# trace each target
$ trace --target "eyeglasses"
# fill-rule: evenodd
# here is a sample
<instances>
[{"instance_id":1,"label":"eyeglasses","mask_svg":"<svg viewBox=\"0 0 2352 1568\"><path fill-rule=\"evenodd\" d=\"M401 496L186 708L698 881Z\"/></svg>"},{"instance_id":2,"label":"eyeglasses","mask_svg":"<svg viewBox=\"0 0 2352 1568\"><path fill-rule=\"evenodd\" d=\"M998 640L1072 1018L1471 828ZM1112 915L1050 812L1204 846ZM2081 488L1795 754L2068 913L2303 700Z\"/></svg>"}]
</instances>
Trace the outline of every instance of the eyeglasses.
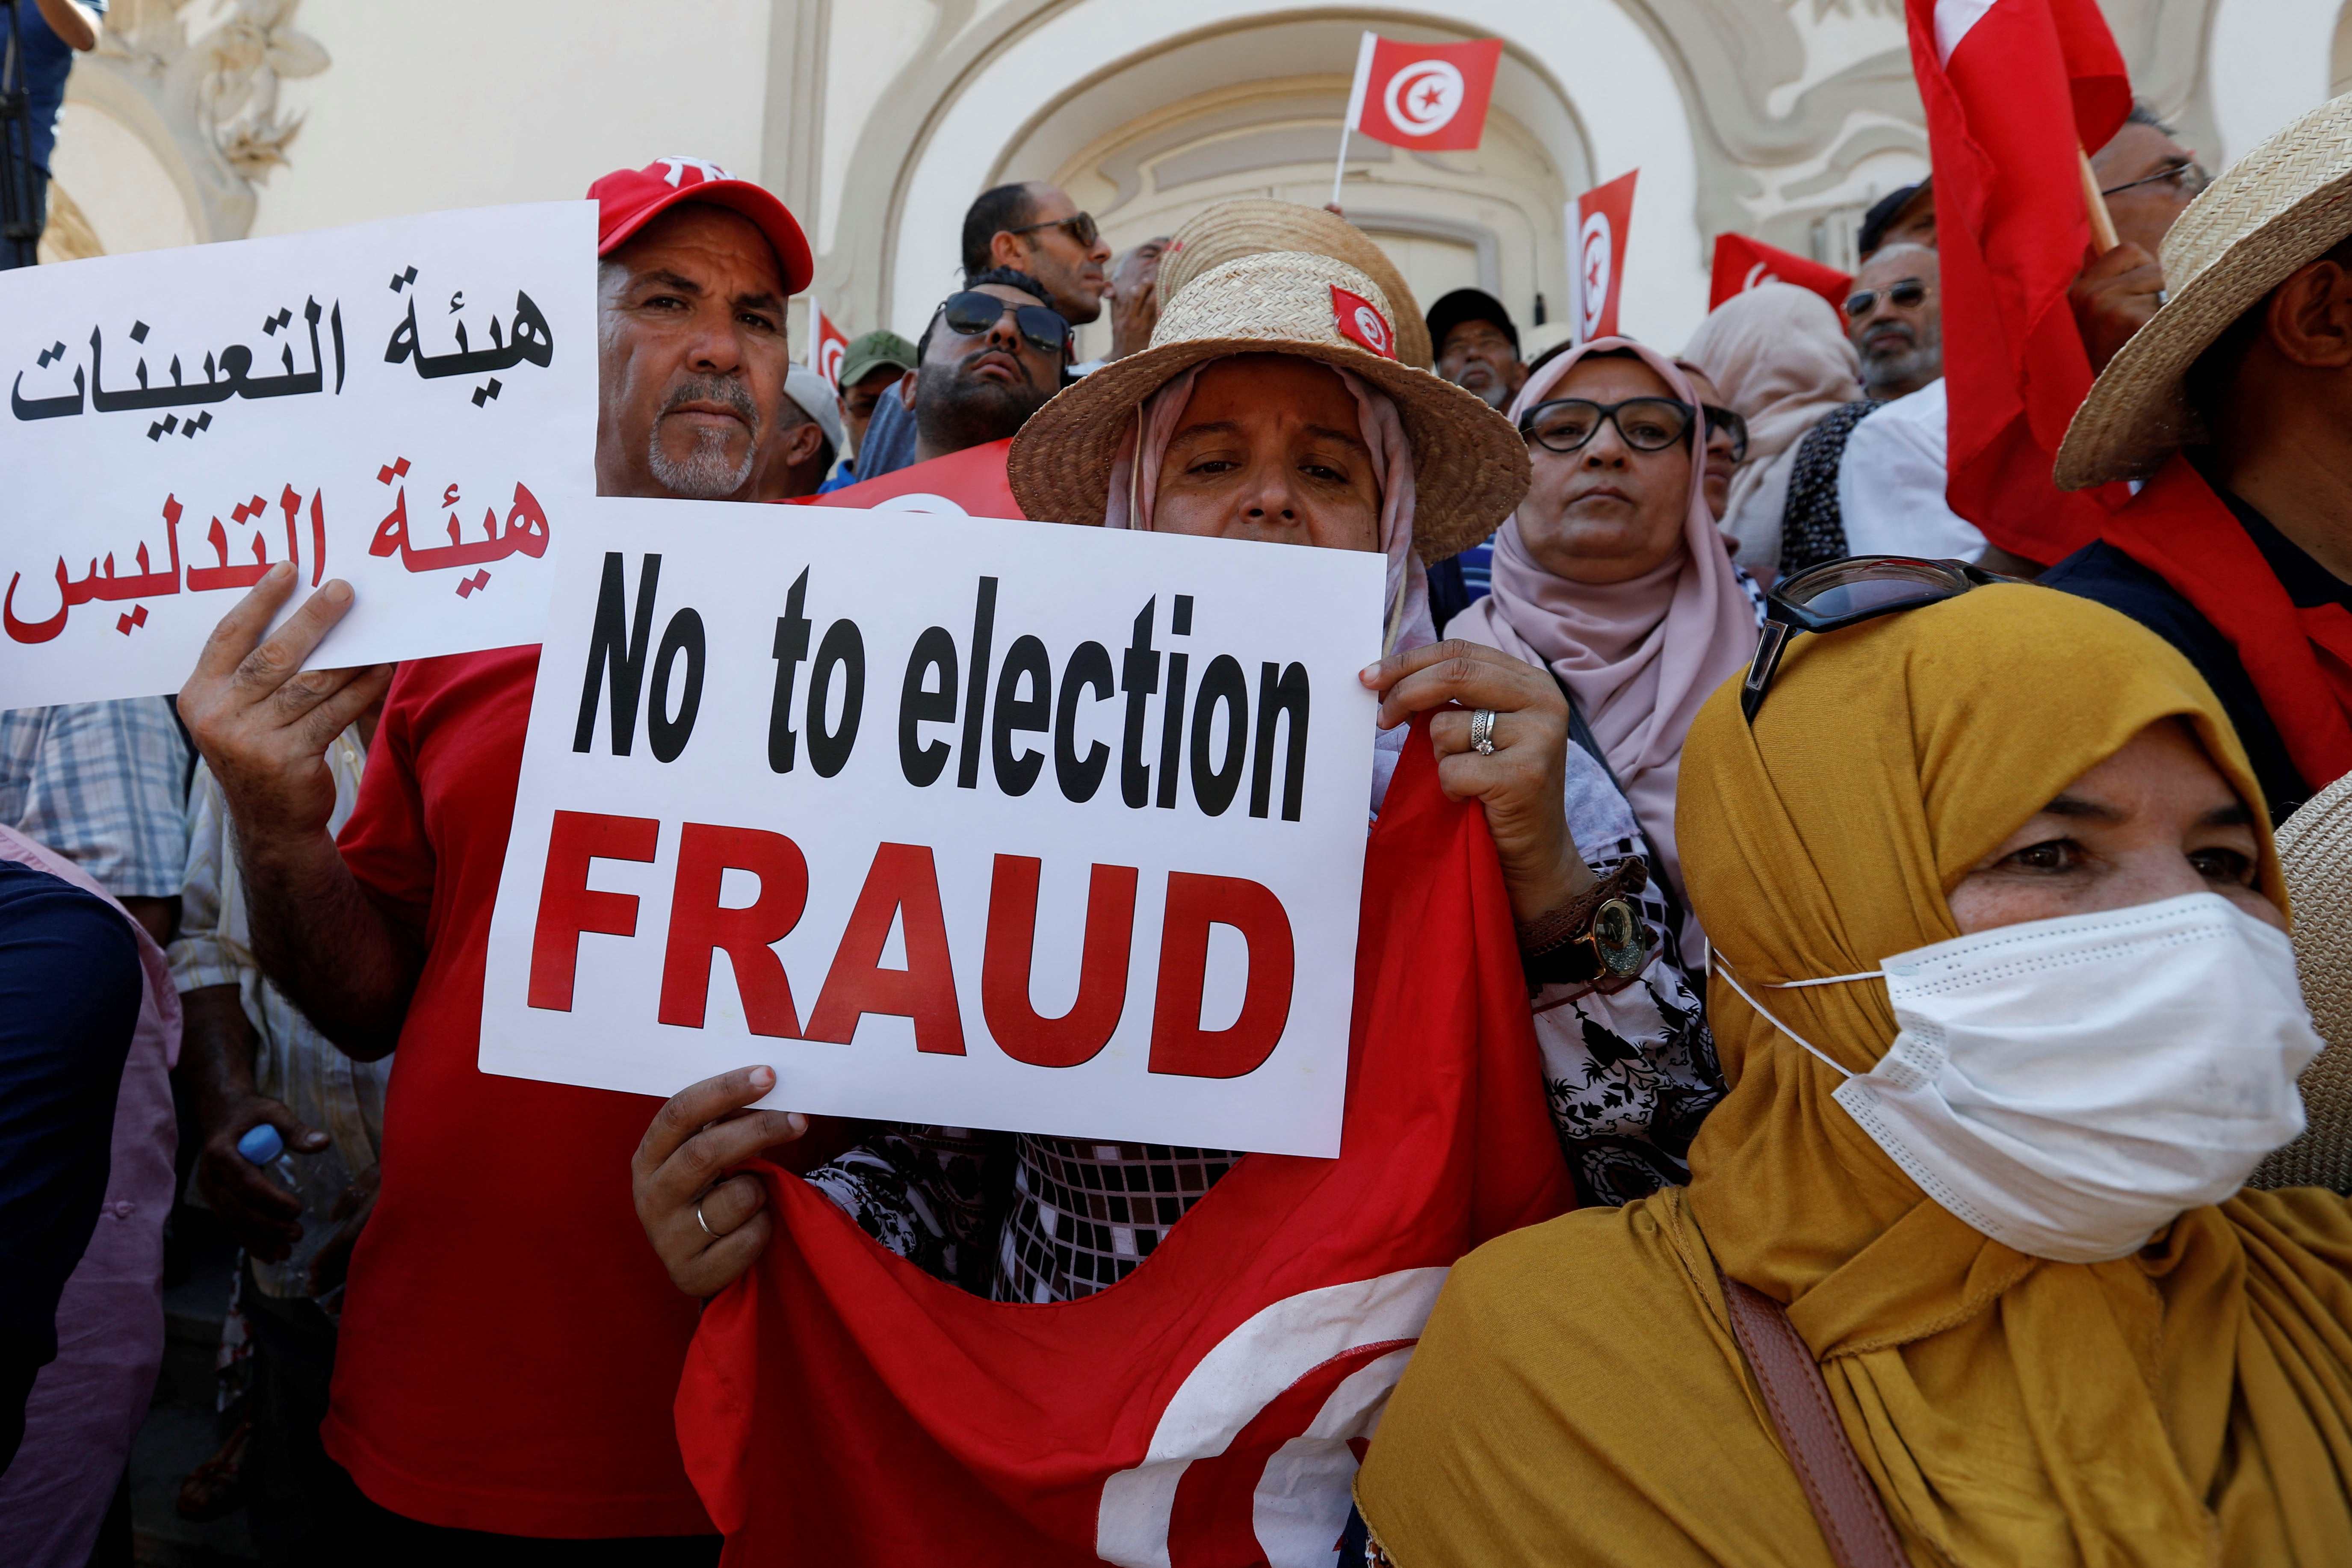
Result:
<instances>
[{"instance_id":1,"label":"eyeglasses","mask_svg":"<svg viewBox=\"0 0 2352 1568\"><path fill-rule=\"evenodd\" d=\"M1069 217L999 231L1015 235L1024 235L1049 228L1063 228L1077 246L1091 252L1100 239L1100 233L1097 221L1091 214L1082 211Z\"/></svg>"},{"instance_id":2,"label":"eyeglasses","mask_svg":"<svg viewBox=\"0 0 2352 1568\"><path fill-rule=\"evenodd\" d=\"M1917 279L1906 279L1883 290L1862 290L1850 295L1843 305L1849 320L1859 321L1872 311L1882 294L1896 308L1906 310L1916 309L1925 301L1928 287Z\"/></svg>"},{"instance_id":3,"label":"eyeglasses","mask_svg":"<svg viewBox=\"0 0 2352 1568\"><path fill-rule=\"evenodd\" d=\"M1626 445L1638 451L1657 452L1686 439L1698 410L1678 400L1660 397L1637 397L1608 405L1586 399L1559 399L1540 404L1524 413L1518 426L1524 439L1557 453L1573 453L1589 443L1604 423L1612 424Z\"/></svg>"},{"instance_id":4,"label":"eyeglasses","mask_svg":"<svg viewBox=\"0 0 2352 1568\"><path fill-rule=\"evenodd\" d=\"M1022 337L1039 353L1059 360L1064 353L1071 335L1070 324L1058 312L1043 306L1017 304L975 289L951 294L941 306L940 320L959 335L974 336L987 331L1011 314Z\"/></svg>"},{"instance_id":5,"label":"eyeglasses","mask_svg":"<svg viewBox=\"0 0 2352 1568\"><path fill-rule=\"evenodd\" d=\"M1717 405L1702 404L1701 410L1705 416L1710 439L1717 433L1727 435L1731 443L1730 457L1735 465L1744 461L1748 451L1749 437L1747 422L1736 411Z\"/></svg>"},{"instance_id":6,"label":"eyeglasses","mask_svg":"<svg viewBox=\"0 0 2352 1568\"><path fill-rule=\"evenodd\" d=\"M1768 616L1740 696L1743 714L1751 725L1779 666L1789 638L1800 630L1823 634L1883 616L1949 600L1977 586L2017 581L1960 561L1888 556L1859 556L1823 563L1790 576L1767 595Z\"/></svg>"},{"instance_id":7,"label":"eyeglasses","mask_svg":"<svg viewBox=\"0 0 2352 1568\"><path fill-rule=\"evenodd\" d=\"M2101 196L2110 196L2147 184L2168 182L2175 187L2175 194L2184 200L2193 198L2211 184L2211 175L2193 159L2175 163L2157 172L2111 188L2102 189Z\"/></svg>"}]
</instances>

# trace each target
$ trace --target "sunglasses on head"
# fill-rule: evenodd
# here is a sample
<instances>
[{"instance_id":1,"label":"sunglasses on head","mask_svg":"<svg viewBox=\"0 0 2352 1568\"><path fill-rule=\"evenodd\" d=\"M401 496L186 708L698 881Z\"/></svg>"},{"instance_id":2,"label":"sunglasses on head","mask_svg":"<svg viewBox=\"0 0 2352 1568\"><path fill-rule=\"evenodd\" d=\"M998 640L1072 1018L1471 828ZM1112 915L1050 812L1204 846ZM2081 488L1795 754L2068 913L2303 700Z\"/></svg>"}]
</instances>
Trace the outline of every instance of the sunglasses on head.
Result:
<instances>
[{"instance_id":1,"label":"sunglasses on head","mask_svg":"<svg viewBox=\"0 0 2352 1568\"><path fill-rule=\"evenodd\" d=\"M941 306L940 321L959 335L973 336L989 331L1010 313L1021 336L1036 351L1058 361L1064 353L1072 333L1068 321L1057 312L1044 306L1017 304L978 290L964 290L950 296Z\"/></svg>"},{"instance_id":2,"label":"sunglasses on head","mask_svg":"<svg viewBox=\"0 0 2352 1568\"><path fill-rule=\"evenodd\" d=\"M1726 435L1731 443L1730 456L1735 465L1744 461L1748 451L1749 437L1747 423L1739 414L1730 409L1712 405L1702 405L1701 408L1706 419L1707 431L1710 437L1718 433Z\"/></svg>"},{"instance_id":3,"label":"sunglasses on head","mask_svg":"<svg viewBox=\"0 0 2352 1568\"><path fill-rule=\"evenodd\" d=\"M1686 439L1699 410L1676 399L1646 395L1607 405L1582 398L1556 399L1538 405L1522 415L1518 426L1525 441L1557 453L1574 453L1589 443L1604 424L1613 425L1628 447L1645 452L1660 451Z\"/></svg>"},{"instance_id":4,"label":"sunglasses on head","mask_svg":"<svg viewBox=\"0 0 2352 1568\"><path fill-rule=\"evenodd\" d=\"M1740 695L1743 715L1752 726L1790 639L1797 632L1825 633L1884 616L1949 600L1977 586L2018 581L1963 562L1893 556L1857 556L1821 563L1786 578L1767 595L1767 618Z\"/></svg>"},{"instance_id":5,"label":"sunglasses on head","mask_svg":"<svg viewBox=\"0 0 2352 1568\"><path fill-rule=\"evenodd\" d=\"M1090 213L1082 211L1069 217L1024 226L1001 231L1015 235L1024 235L1050 228L1062 228L1084 250L1093 250L1100 237L1100 232L1096 220Z\"/></svg>"},{"instance_id":6,"label":"sunglasses on head","mask_svg":"<svg viewBox=\"0 0 2352 1568\"><path fill-rule=\"evenodd\" d=\"M1916 309L1926 300L1927 286L1917 279L1906 279L1883 290L1862 290L1850 295L1844 304L1845 312L1851 320L1860 321L1870 313L1883 294L1897 309Z\"/></svg>"}]
</instances>

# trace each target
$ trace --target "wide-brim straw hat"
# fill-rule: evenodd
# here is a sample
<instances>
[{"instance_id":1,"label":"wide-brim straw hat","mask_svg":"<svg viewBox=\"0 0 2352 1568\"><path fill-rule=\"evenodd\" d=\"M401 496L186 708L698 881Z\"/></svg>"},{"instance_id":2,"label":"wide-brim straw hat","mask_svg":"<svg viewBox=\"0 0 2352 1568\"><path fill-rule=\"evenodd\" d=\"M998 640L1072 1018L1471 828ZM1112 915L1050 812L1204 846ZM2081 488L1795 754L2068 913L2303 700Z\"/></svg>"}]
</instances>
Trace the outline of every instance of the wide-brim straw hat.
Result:
<instances>
[{"instance_id":1,"label":"wide-brim straw hat","mask_svg":"<svg viewBox=\"0 0 2352 1568\"><path fill-rule=\"evenodd\" d=\"M1425 320L1409 287L1383 249L1360 229L1325 209L1266 198L1238 198L1213 205L1178 227L1163 255L1158 278L1163 309L1188 283L1229 261L1246 256L1281 252L1307 252L1343 262L1371 278L1392 308L1397 353L1402 363L1425 370L1433 368L1433 352Z\"/></svg>"},{"instance_id":2,"label":"wide-brim straw hat","mask_svg":"<svg viewBox=\"0 0 2352 1568\"><path fill-rule=\"evenodd\" d=\"M1358 297L1386 316L1381 329L1393 342L1395 316L1380 285L1352 267L1319 254L1276 253L1243 257L1192 279L1164 305L1150 348L1101 367L1059 393L1027 421L1011 449L1007 476L1025 517L1097 526L1105 520L1110 468L1141 404L1178 374L1207 361L1234 354L1276 353L1312 359L1353 373L1391 398L1411 446L1414 466L1414 547L1425 563L1445 559L1486 537L1509 516L1529 487L1531 468L1526 445L1512 424L1470 392L1360 345L1341 331L1339 290Z\"/></svg>"},{"instance_id":3,"label":"wide-brim straw hat","mask_svg":"<svg viewBox=\"0 0 2352 1568\"><path fill-rule=\"evenodd\" d=\"M2254 1187L2321 1186L2352 1194L2352 774L2315 795L2289 817L2277 833L2277 847L2293 910L2293 935L2304 996L2326 1047L2303 1074L2300 1082L2307 1129L2299 1138L2267 1157L2247 1184Z\"/></svg>"},{"instance_id":4,"label":"wide-brim straw hat","mask_svg":"<svg viewBox=\"0 0 2352 1568\"><path fill-rule=\"evenodd\" d=\"M2178 448L2210 438L2184 394L2184 376L2195 361L2229 326L2300 268L2320 258L2352 233L2352 94L2335 99L2266 140L2223 173L2180 214L2160 247L2168 300L2105 368L2073 419L2054 465L2057 484L2066 489L2151 476Z\"/></svg>"}]
</instances>

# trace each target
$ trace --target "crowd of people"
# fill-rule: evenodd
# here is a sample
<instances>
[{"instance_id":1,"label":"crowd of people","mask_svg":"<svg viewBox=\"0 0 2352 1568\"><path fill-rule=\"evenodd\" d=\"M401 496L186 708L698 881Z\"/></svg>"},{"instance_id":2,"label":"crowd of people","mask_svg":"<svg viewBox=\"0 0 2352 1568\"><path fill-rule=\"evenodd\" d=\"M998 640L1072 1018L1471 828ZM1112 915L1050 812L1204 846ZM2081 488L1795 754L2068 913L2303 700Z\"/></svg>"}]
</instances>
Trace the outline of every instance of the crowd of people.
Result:
<instances>
[{"instance_id":1,"label":"crowd of people","mask_svg":"<svg viewBox=\"0 0 2352 1568\"><path fill-rule=\"evenodd\" d=\"M962 277L917 337L858 336L831 382L793 360L783 322L813 265L797 221L761 187L675 160L598 179L601 406L594 473L604 495L856 504L856 488L1001 442L1010 492L1032 519L1380 553L1386 563L1370 817L1376 833L1408 745L1433 747L1439 789L1484 817L1520 963L1516 992L1574 1209L1496 1239L1456 1266L1355 1479L1349 1563L2346 1563L2352 1545L2352 1150L2305 1151L2335 1187L2248 1188L2258 1164L2308 1134L2297 1079L2323 1046L2301 991L2352 952L2290 941L2278 827L2340 858L2352 809L2352 98L2307 115L2213 180L2145 109L2090 158L2120 240L2085 261L2071 302L2096 381L2058 457L2059 486L2135 485L2095 544L2057 563L2008 555L1948 503L1943 334L1932 180L1874 206L1843 304L1774 281L1729 298L1675 353L1628 332L1523 356L1511 312L1475 289L1421 307L1381 248L1334 210L1228 202L1118 256L1066 192L1030 182L982 193L960 235ZM243 1248L227 1342L242 1348L234 1430L182 1491L192 1511L246 1507L263 1562L715 1563L720 1547L672 1425L700 1306L793 1240L754 1158L785 1163L891 1254L993 1303L1066 1303L1127 1281L1248 1154L1022 1131L850 1122L764 1109L772 1068L709 1079L663 1105L477 1070L486 947L537 668L535 647L350 669L302 668L352 596L331 583L271 630L294 580L278 567L226 618L178 696L0 713L0 1535L13 1562L80 1565L99 1538L160 1363L162 1237L176 1198L206 1207ZM1108 354L1079 363L1076 329L1109 316Z\"/></svg>"}]
</instances>

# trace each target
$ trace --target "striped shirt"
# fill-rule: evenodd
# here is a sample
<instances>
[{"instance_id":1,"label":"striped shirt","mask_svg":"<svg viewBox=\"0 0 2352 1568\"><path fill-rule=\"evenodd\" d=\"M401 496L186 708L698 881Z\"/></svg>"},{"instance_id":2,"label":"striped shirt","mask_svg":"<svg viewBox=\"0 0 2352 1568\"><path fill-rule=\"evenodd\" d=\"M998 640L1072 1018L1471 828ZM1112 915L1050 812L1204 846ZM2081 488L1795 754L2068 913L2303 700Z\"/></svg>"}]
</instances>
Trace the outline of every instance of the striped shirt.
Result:
<instances>
[{"instance_id":1,"label":"striped shirt","mask_svg":"<svg viewBox=\"0 0 2352 1568\"><path fill-rule=\"evenodd\" d=\"M184 856L184 805L190 752L184 733L164 698L150 698L0 710L0 822L73 862L115 898L171 898L180 892Z\"/></svg>"}]
</instances>

